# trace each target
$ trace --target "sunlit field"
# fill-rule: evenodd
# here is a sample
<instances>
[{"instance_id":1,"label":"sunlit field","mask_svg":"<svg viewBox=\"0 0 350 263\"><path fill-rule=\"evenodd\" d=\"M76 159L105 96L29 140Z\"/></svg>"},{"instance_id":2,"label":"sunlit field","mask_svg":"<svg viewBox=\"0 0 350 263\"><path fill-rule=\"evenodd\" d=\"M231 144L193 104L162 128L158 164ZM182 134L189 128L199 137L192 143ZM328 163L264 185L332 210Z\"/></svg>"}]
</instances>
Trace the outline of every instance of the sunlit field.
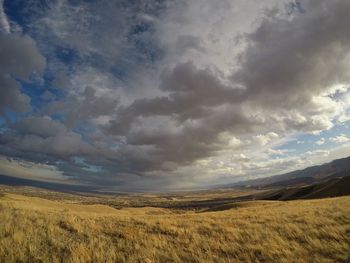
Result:
<instances>
[{"instance_id":1,"label":"sunlit field","mask_svg":"<svg viewBox=\"0 0 350 263\"><path fill-rule=\"evenodd\" d=\"M209 209L195 210L186 210L150 207L134 208L127 207L116 209L106 205L85 205L74 201L46 199L9 193L5 193L0 199L0 262L7 262L345 262L350 255L350 197L295 201L253 201L228 204Z\"/></svg>"}]
</instances>

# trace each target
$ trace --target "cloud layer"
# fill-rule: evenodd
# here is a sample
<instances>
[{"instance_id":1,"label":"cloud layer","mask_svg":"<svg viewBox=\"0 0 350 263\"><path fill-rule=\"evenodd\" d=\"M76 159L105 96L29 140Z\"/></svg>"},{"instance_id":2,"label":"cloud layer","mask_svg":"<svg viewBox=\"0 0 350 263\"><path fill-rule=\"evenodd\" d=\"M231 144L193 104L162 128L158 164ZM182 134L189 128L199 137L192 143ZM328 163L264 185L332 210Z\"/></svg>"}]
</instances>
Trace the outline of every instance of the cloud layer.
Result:
<instances>
[{"instance_id":1,"label":"cloud layer","mask_svg":"<svg viewBox=\"0 0 350 263\"><path fill-rule=\"evenodd\" d=\"M5 0L0 11L2 31L0 35L0 113L3 117L0 138L0 154L8 158L52 166L69 179L95 185L125 188L183 187L221 183L257 176L264 176L306 166L322 160L341 147L347 147L348 135L343 132L349 119L350 99L349 91L350 75L349 55L350 35L348 31L350 3L341 0L329 1L248 1L159 1L73 2L63 0L39 6L30 1L20 6ZM313 136L314 143L298 149L289 146L297 136ZM315 145L328 148L315 150ZM343 131L334 134L338 128Z\"/></svg>"}]
</instances>

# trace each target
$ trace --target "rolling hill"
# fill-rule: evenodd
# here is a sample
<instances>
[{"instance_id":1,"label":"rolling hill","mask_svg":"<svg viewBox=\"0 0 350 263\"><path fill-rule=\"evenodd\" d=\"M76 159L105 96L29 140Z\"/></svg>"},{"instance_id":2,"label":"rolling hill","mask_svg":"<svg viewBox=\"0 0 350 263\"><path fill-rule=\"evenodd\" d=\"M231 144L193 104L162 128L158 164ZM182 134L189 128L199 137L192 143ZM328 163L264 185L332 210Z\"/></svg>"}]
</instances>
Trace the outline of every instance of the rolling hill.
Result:
<instances>
[{"instance_id":1,"label":"rolling hill","mask_svg":"<svg viewBox=\"0 0 350 263\"><path fill-rule=\"evenodd\" d=\"M239 187L267 187L286 186L306 184L323 181L323 180L332 178L333 177L340 177L345 176L349 174L350 168L350 157L338 159L328 163L321 165L313 166L302 170L298 170L283 174L262 178L252 180L242 181L235 183L227 185L225 186L235 188Z\"/></svg>"},{"instance_id":2,"label":"rolling hill","mask_svg":"<svg viewBox=\"0 0 350 263\"><path fill-rule=\"evenodd\" d=\"M252 201L230 204L215 209L196 211L151 207L127 207L116 209L102 204L86 205L82 196L76 197L81 201L53 200L16 194L4 193L0 198L0 262L10 263L15 262L140 262L144 263L153 262L305 262L345 262L350 257L349 248L350 197L343 197L309 200L299 200L287 202L275 201Z\"/></svg>"},{"instance_id":3,"label":"rolling hill","mask_svg":"<svg viewBox=\"0 0 350 263\"><path fill-rule=\"evenodd\" d=\"M255 196L256 199L269 200L278 200L282 201L286 200L309 199L323 198L350 195L350 175L345 177L333 178L321 182L303 186L289 187L283 188L276 190L269 191L260 195Z\"/></svg>"}]
</instances>

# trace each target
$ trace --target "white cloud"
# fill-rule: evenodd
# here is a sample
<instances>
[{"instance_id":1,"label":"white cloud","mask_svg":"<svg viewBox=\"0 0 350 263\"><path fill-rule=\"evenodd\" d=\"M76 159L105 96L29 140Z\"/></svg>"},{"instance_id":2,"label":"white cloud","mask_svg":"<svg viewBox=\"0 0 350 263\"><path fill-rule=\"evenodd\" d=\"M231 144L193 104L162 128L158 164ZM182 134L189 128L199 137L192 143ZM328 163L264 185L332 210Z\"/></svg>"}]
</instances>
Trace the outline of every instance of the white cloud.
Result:
<instances>
[{"instance_id":1,"label":"white cloud","mask_svg":"<svg viewBox=\"0 0 350 263\"><path fill-rule=\"evenodd\" d=\"M10 25L7 16L4 11L3 4L4 4L4 0L0 0L0 32L2 31L6 33L10 33Z\"/></svg>"},{"instance_id":2,"label":"white cloud","mask_svg":"<svg viewBox=\"0 0 350 263\"><path fill-rule=\"evenodd\" d=\"M264 146L271 142L272 141L279 138L279 135L277 133L273 132L270 132L264 135L261 135L261 134L254 137L254 141L258 143L260 146Z\"/></svg>"},{"instance_id":3,"label":"white cloud","mask_svg":"<svg viewBox=\"0 0 350 263\"><path fill-rule=\"evenodd\" d=\"M289 152L288 150L274 149L270 148L266 150L267 154L272 155L280 155L280 156L284 155Z\"/></svg>"},{"instance_id":4,"label":"white cloud","mask_svg":"<svg viewBox=\"0 0 350 263\"><path fill-rule=\"evenodd\" d=\"M321 138L315 142L317 145L323 145L325 142L325 138Z\"/></svg>"},{"instance_id":5,"label":"white cloud","mask_svg":"<svg viewBox=\"0 0 350 263\"><path fill-rule=\"evenodd\" d=\"M329 156L330 152L331 151L325 150L316 150L312 151L308 151L307 150L306 155L313 157L317 156L321 156L325 157Z\"/></svg>"},{"instance_id":6,"label":"white cloud","mask_svg":"<svg viewBox=\"0 0 350 263\"><path fill-rule=\"evenodd\" d=\"M347 135L343 134L341 134L335 137L330 138L329 140L336 143L345 143L350 141L350 139Z\"/></svg>"}]
</instances>

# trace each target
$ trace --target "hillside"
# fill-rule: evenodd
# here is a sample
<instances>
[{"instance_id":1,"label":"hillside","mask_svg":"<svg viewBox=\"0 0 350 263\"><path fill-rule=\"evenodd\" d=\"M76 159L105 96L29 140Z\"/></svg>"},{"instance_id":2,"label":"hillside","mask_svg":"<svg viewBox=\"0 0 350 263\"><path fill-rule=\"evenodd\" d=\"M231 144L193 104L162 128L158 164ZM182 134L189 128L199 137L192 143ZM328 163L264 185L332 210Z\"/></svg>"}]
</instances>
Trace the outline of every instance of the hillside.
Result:
<instances>
[{"instance_id":1,"label":"hillside","mask_svg":"<svg viewBox=\"0 0 350 263\"><path fill-rule=\"evenodd\" d=\"M99 204L89 205L82 204L84 197L79 197L81 201L50 200L43 198L4 193L0 200L0 262L165 262L344 262L349 257L350 246L350 197L283 202L277 201L256 201L228 204L223 207L209 210L193 211L152 207L115 209L109 206Z\"/></svg>"},{"instance_id":2,"label":"hillside","mask_svg":"<svg viewBox=\"0 0 350 263\"><path fill-rule=\"evenodd\" d=\"M263 187L282 186L303 184L307 183L318 182L328 178L335 177L339 177L339 174L344 173L349 174L350 170L350 157L338 159L326 164L309 167L302 170L298 170L283 174L262 178L251 180L237 182L232 184L226 185L226 187Z\"/></svg>"},{"instance_id":3,"label":"hillside","mask_svg":"<svg viewBox=\"0 0 350 263\"><path fill-rule=\"evenodd\" d=\"M323 198L350 195L350 176L345 176L347 177L332 178L319 183L312 184L298 187L289 187L276 190L269 191L255 196L256 199L271 200L285 200L308 199Z\"/></svg>"}]
</instances>

